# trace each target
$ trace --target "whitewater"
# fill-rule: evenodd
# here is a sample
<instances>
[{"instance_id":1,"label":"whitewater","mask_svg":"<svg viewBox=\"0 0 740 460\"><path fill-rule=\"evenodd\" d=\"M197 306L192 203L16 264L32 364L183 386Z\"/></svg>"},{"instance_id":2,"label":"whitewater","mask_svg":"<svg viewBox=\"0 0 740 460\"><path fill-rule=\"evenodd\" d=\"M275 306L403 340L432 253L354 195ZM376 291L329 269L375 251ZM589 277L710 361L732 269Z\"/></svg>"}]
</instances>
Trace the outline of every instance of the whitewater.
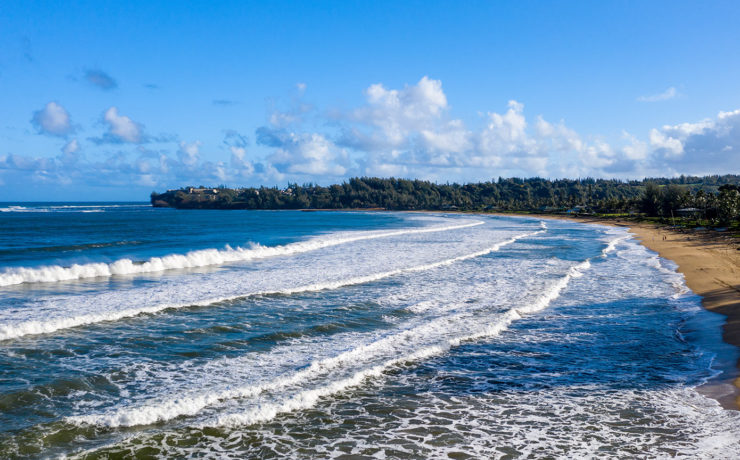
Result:
<instances>
[{"instance_id":1,"label":"whitewater","mask_svg":"<svg viewBox=\"0 0 740 460\"><path fill-rule=\"evenodd\" d=\"M127 258L108 263L74 264L68 267L56 265L36 268L22 267L7 269L0 274L0 286L27 283L54 282L87 278L108 277L116 275L131 275L169 270L202 267L269 257L290 255L358 241L418 233L438 232L469 227L482 224L482 222L472 222L464 224L417 229L399 230L391 232L359 232L350 236L340 234L328 239L316 238L308 241L279 246L265 247L256 243L247 248L225 246L225 249L207 249L188 252L184 254L172 254L161 257L153 257L143 261L134 261Z\"/></svg>"},{"instance_id":2,"label":"whitewater","mask_svg":"<svg viewBox=\"0 0 740 460\"><path fill-rule=\"evenodd\" d=\"M721 362L733 362L737 351L721 342L721 317L703 310L672 264L641 246L623 229L538 219L476 215L339 212L327 213L157 210L136 204L54 204L8 204L0 217L0 369L0 454L3 458L200 457L225 458L329 457L428 458L583 458L732 458L740 449L740 415L704 395L704 384L722 381Z\"/></svg>"}]
</instances>

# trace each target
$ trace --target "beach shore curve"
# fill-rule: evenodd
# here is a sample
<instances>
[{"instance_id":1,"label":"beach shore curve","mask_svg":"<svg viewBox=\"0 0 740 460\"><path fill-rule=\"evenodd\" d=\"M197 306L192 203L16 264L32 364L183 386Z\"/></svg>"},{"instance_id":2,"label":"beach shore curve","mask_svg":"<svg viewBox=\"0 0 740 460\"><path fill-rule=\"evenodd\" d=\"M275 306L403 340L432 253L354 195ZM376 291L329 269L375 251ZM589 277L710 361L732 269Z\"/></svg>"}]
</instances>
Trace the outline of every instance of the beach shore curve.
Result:
<instances>
[{"instance_id":1,"label":"beach shore curve","mask_svg":"<svg viewBox=\"0 0 740 460\"><path fill-rule=\"evenodd\" d=\"M536 217L613 226L627 228L642 245L677 264L677 271L683 274L687 286L696 294L702 298L702 304L707 310L724 315L726 319L723 327L722 336L724 341L740 349L740 245L737 240L720 232L709 230L686 230L680 231L647 223L634 222L626 220L568 216L538 215ZM719 381L711 382L700 389L705 394L718 400L723 407L736 410L740 409L740 359L732 370L726 371Z\"/></svg>"}]
</instances>

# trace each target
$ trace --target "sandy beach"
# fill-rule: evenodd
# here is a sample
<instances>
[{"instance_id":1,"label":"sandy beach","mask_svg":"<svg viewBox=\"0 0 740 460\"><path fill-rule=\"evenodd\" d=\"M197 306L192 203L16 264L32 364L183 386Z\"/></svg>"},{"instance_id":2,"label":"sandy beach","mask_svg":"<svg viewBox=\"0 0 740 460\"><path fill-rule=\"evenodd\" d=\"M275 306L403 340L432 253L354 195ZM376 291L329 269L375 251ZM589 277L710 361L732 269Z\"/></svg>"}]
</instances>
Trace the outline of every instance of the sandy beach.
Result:
<instances>
[{"instance_id":1,"label":"sandy beach","mask_svg":"<svg viewBox=\"0 0 740 460\"><path fill-rule=\"evenodd\" d=\"M603 219L587 217L566 217L543 215L537 217L571 220L578 222L627 227L643 245L656 252L662 257L674 261L678 266L678 271L684 275L687 285L693 292L702 297L703 306L709 310L727 316L726 322L723 328L723 338L725 342L740 348L740 241L720 232L703 230L679 230L648 224L612 219ZM707 385L706 393L719 400L724 407L730 409L740 409L740 370L729 377L735 387L731 389L727 382ZM736 367L740 369L740 361Z\"/></svg>"}]
</instances>

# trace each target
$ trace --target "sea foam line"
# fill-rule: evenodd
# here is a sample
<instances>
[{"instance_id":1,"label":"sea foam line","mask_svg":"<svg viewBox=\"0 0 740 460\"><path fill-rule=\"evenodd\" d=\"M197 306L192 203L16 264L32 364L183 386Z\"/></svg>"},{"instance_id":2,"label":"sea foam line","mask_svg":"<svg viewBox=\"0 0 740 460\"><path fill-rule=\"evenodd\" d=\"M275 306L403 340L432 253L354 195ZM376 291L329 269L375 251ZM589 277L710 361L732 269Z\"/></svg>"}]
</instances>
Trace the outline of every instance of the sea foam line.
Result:
<instances>
[{"instance_id":1,"label":"sea foam line","mask_svg":"<svg viewBox=\"0 0 740 460\"><path fill-rule=\"evenodd\" d=\"M144 314L150 314L170 309L176 309L188 307L204 307L219 303L252 296L267 295L289 295L297 293L336 289L347 286L367 283L402 274L424 271L487 255L520 239L536 235L546 231L545 229L518 235L483 250L444 260L412 267L396 269L379 273L340 280L317 283L279 290L247 292L236 295L210 298L202 300L183 303L165 303L94 314L85 314L64 318L60 318L44 321L33 320L20 322L15 324L0 324L0 340L5 340L17 338L28 335L51 333L64 329L103 322L119 320Z\"/></svg>"},{"instance_id":2,"label":"sea foam line","mask_svg":"<svg viewBox=\"0 0 740 460\"><path fill-rule=\"evenodd\" d=\"M23 267L6 269L0 276L0 287L28 283L45 283L101 277L110 277L116 275L131 275L158 272L173 269L187 269L260 259L270 257L291 255L359 241L413 234L449 231L482 225L484 221L475 221L463 224L407 229L394 231L370 233L362 232L358 235L335 238L318 238L286 245L272 246L253 245L247 248L238 247L232 248L227 245L225 249L208 249L191 251L185 254L172 254L161 257L153 257L143 262L135 262L127 258L108 263L75 264L67 267L58 265L33 268Z\"/></svg>"},{"instance_id":3,"label":"sea foam line","mask_svg":"<svg viewBox=\"0 0 740 460\"><path fill-rule=\"evenodd\" d=\"M311 408L323 397L330 396L360 385L369 378L381 377L386 370L404 363L417 361L440 355L463 343L497 336L508 328L512 323L526 315L545 309L558 297L573 278L583 276L583 272L591 266L589 259L569 269L567 273L542 294L531 305L509 310L501 315L494 323L483 326L477 331L457 336L423 348L408 355L388 360L381 364L358 371L349 377L317 388L302 391L282 401L272 403L260 404L246 412L218 416L213 423L204 423L203 426L230 427L241 426L270 421L278 415ZM450 318L442 318L448 322Z\"/></svg>"},{"instance_id":4,"label":"sea foam line","mask_svg":"<svg viewBox=\"0 0 740 460\"><path fill-rule=\"evenodd\" d=\"M235 399L255 398L264 393L279 393L286 389L327 375L332 370L361 362L390 349L411 343L437 331L449 331L452 318L445 317L363 346L342 353L337 356L315 361L310 366L287 377L280 377L268 383L231 388L220 391L195 394L173 398L135 407L122 408L108 413L68 417L66 421L79 425L96 425L114 428L127 427L165 422L179 417L196 415L207 407L225 401ZM509 310L500 315L493 323L482 326L476 321L468 321L475 330L445 338L399 357L391 358L375 365L368 365L349 376L319 387L301 391L279 401L261 404L245 412L221 416L203 426L240 426L269 421L279 414L310 408L316 404L320 398L333 395L359 385L369 378L379 377L390 368L406 363L418 361L443 354L462 343L496 336L507 329L513 322L523 317L523 312L532 313L544 309L557 298L572 278L582 275L582 271L591 266L586 261L569 269L566 275L553 284L529 306ZM455 327L465 328L466 324L458 321Z\"/></svg>"},{"instance_id":5,"label":"sea foam line","mask_svg":"<svg viewBox=\"0 0 740 460\"><path fill-rule=\"evenodd\" d=\"M29 213L38 212L56 212L55 210L87 209L96 208L101 208L105 209L112 208L150 208L152 205L144 204L138 205L134 204L124 205L78 205L34 206L29 207L16 205L9 206L0 208L0 212L14 212L18 213L23 212Z\"/></svg>"},{"instance_id":6,"label":"sea foam line","mask_svg":"<svg viewBox=\"0 0 740 460\"><path fill-rule=\"evenodd\" d=\"M456 329L465 329L466 323L445 316L436 320L342 353L336 356L312 362L310 366L287 377L279 377L269 383L228 388L224 390L180 396L136 407L126 407L106 413L67 417L66 421L80 425L97 425L115 428L160 423L179 417L196 415L207 407L231 399L254 398L266 392L281 392L290 387L315 380L335 369L367 360L385 351L418 341L431 333L450 330L453 323ZM590 258L569 268L565 275L552 284L530 304L511 309L500 315L493 323L482 326L476 320L468 321L469 330L471 323L473 329L449 338L445 338L399 357L388 359L378 365L367 365L350 376L316 388L307 389L279 401L261 404L244 412L221 416L202 426L240 426L269 421L279 414L310 408L316 404L320 398L332 395L362 384L367 378L380 377L389 368L408 362L413 362L442 354L462 343L496 336L507 329L515 321L525 316L545 309L559 296L573 278L581 277L591 266ZM602 251L605 255L613 251L617 241Z\"/></svg>"},{"instance_id":7,"label":"sea foam line","mask_svg":"<svg viewBox=\"0 0 740 460\"><path fill-rule=\"evenodd\" d=\"M615 238L609 241L606 248L602 252L602 257L606 257L608 253L615 251L617 246L622 242L628 240L632 238L630 234Z\"/></svg>"}]
</instances>

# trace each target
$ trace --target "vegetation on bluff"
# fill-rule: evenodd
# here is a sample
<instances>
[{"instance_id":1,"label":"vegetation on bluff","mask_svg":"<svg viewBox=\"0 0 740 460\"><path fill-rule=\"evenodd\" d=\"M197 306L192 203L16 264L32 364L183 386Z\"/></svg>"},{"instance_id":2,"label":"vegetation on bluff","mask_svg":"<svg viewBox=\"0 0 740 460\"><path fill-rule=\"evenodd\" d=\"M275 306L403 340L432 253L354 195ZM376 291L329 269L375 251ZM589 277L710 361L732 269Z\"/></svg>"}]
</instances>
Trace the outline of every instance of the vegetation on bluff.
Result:
<instances>
[{"instance_id":1,"label":"vegetation on bluff","mask_svg":"<svg viewBox=\"0 0 740 460\"><path fill-rule=\"evenodd\" d=\"M266 187L233 189L222 186L214 188L192 187L151 194L152 205L189 209L380 209L397 210L544 212L549 213L635 214L667 218L683 216L717 225L727 225L740 219L740 176L736 175L698 177L660 178L632 181L596 179L559 180L511 178L488 182L465 184L436 184L428 181L387 178L353 178L343 183L326 187L310 184L301 185L290 184L284 189Z\"/></svg>"}]
</instances>

